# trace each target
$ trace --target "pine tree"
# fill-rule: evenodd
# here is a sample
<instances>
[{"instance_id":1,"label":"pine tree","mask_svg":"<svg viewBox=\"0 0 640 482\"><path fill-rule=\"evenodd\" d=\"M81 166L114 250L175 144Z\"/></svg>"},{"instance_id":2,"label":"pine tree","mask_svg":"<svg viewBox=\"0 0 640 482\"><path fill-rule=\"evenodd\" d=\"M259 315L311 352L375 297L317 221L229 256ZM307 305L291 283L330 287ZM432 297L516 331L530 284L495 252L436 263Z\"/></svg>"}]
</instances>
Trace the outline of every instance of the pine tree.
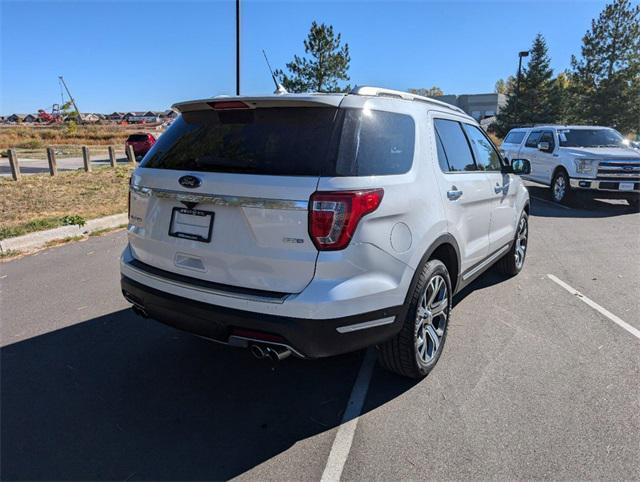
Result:
<instances>
[{"instance_id":1,"label":"pine tree","mask_svg":"<svg viewBox=\"0 0 640 482\"><path fill-rule=\"evenodd\" d=\"M528 124L551 123L555 122L559 113L560 99L559 92L553 78L553 71L550 66L550 60L545 38L539 33L533 43L530 53L530 59L524 73L520 89L521 103L517 121L522 124Z\"/></svg>"},{"instance_id":2,"label":"pine tree","mask_svg":"<svg viewBox=\"0 0 640 482\"><path fill-rule=\"evenodd\" d=\"M624 133L640 132L640 5L633 6L629 0L614 0L611 4L607 5L597 18L592 21L591 29L584 35L580 60L572 56L572 66L570 74L571 110L571 117L587 124L596 124L614 127Z\"/></svg>"},{"instance_id":3,"label":"pine tree","mask_svg":"<svg viewBox=\"0 0 640 482\"><path fill-rule=\"evenodd\" d=\"M295 56L292 62L285 64L290 74L288 75L278 68L275 73L282 85L290 92L336 92L349 90L349 86L340 87L338 81L349 81L348 71L350 62L349 47L347 43L341 46L341 34L335 34L332 25L327 26L323 23L319 25L313 21L308 36L304 43L305 52L310 58Z\"/></svg>"},{"instance_id":4,"label":"pine tree","mask_svg":"<svg viewBox=\"0 0 640 482\"><path fill-rule=\"evenodd\" d=\"M492 124L492 129L500 136L504 135L513 127L521 125L556 122L560 110L561 98L561 93L553 79L553 71L550 66L550 60L545 38L539 33L534 40L530 52L530 59L521 76L519 92L515 86L508 90L507 103L497 116L496 123Z\"/></svg>"}]
</instances>

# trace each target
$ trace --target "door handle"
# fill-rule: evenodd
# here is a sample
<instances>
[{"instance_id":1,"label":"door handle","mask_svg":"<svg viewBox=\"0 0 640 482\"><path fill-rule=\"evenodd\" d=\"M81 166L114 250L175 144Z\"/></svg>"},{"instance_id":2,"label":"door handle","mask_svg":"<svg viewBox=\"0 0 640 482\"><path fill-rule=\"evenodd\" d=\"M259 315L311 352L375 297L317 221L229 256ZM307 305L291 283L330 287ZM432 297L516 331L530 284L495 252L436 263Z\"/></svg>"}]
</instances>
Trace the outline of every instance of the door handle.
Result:
<instances>
[{"instance_id":1,"label":"door handle","mask_svg":"<svg viewBox=\"0 0 640 482\"><path fill-rule=\"evenodd\" d=\"M463 192L464 191L458 190L456 186L452 186L452 190L447 191L447 196L450 201L454 201L458 199L462 196Z\"/></svg>"},{"instance_id":2,"label":"door handle","mask_svg":"<svg viewBox=\"0 0 640 482\"><path fill-rule=\"evenodd\" d=\"M494 188L494 192L497 194L501 193L503 194L507 194L510 184L506 184L502 186L501 187L499 183L498 182Z\"/></svg>"}]
</instances>

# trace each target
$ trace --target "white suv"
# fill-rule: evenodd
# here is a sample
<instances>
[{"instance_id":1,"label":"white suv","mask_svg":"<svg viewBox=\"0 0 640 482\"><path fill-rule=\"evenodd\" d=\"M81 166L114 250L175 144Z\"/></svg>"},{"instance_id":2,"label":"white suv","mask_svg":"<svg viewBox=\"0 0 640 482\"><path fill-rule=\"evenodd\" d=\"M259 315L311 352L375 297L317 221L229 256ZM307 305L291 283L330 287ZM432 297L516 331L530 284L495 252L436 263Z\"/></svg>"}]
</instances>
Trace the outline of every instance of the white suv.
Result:
<instances>
[{"instance_id":1,"label":"white suv","mask_svg":"<svg viewBox=\"0 0 640 482\"><path fill-rule=\"evenodd\" d=\"M181 114L153 147L131 177L129 243L121 257L122 291L137 313L220 342L251 349L255 355L279 359L291 354L308 358L326 357L378 344L382 365L405 376L423 377L437 362L444 344L453 295L497 261L504 272L514 276L522 269L527 249L529 196L516 172L529 172L526 160L506 164L475 121L455 107L427 98L379 88L360 87L348 94L288 94L259 97L215 98L175 104Z\"/></svg>"},{"instance_id":2,"label":"white suv","mask_svg":"<svg viewBox=\"0 0 640 482\"><path fill-rule=\"evenodd\" d=\"M629 141L614 129L595 126L566 126L542 125L529 128L512 129L505 138L500 149L506 159L523 158L530 160L531 172L526 178L550 186L553 199L557 202L567 202L575 192L596 194L600 197L626 199L630 205L637 207L640 196L640 151Z\"/></svg>"}]
</instances>

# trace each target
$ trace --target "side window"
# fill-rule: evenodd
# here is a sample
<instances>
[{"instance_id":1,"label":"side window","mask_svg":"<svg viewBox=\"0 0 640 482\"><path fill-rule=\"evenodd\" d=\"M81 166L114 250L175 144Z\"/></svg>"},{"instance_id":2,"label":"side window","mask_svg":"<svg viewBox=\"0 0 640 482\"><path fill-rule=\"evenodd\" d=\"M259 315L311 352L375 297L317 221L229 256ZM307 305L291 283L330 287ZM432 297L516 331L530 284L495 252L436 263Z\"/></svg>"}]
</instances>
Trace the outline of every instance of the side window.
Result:
<instances>
[{"instance_id":1,"label":"side window","mask_svg":"<svg viewBox=\"0 0 640 482\"><path fill-rule=\"evenodd\" d=\"M434 122L437 136L441 142L443 153L446 157L449 172L472 171L477 170L470 148L469 144L459 122L442 119L435 119ZM439 154L439 159L441 168L443 164Z\"/></svg>"},{"instance_id":2,"label":"side window","mask_svg":"<svg viewBox=\"0 0 640 482\"><path fill-rule=\"evenodd\" d=\"M479 170L492 171L500 171L502 168L499 155L488 138L486 136L478 127L464 123L464 128L473 147L475 154L476 163Z\"/></svg>"},{"instance_id":3,"label":"side window","mask_svg":"<svg viewBox=\"0 0 640 482\"><path fill-rule=\"evenodd\" d=\"M537 142L548 142L550 146L550 149L552 152L555 148L555 142L553 132L549 131L544 131L541 136L539 141Z\"/></svg>"},{"instance_id":4,"label":"side window","mask_svg":"<svg viewBox=\"0 0 640 482\"><path fill-rule=\"evenodd\" d=\"M503 142L505 144L520 144L524 138L525 134L525 132L521 131L511 131L505 138Z\"/></svg>"},{"instance_id":5,"label":"side window","mask_svg":"<svg viewBox=\"0 0 640 482\"><path fill-rule=\"evenodd\" d=\"M537 145L541 136L541 131L533 131L529 136L527 140L525 145L526 147L530 147L537 148Z\"/></svg>"},{"instance_id":6,"label":"side window","mask_svg":"<svg viewBox=\"0 0 640 482\"><path fill-rule=\"evenodd\" d=\"M445 172L449 171L449 166L447 157L439 135L436 130L435 134L437 149L438 162L442 171Z\"/></svg>"}]
</instances>

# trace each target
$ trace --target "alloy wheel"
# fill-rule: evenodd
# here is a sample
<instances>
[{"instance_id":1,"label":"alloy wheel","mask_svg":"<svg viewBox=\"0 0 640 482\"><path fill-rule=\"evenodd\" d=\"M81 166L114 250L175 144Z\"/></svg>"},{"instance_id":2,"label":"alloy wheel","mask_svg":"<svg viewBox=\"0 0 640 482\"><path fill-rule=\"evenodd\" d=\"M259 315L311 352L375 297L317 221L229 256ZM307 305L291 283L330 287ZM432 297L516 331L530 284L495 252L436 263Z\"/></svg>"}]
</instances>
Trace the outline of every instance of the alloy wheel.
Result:
<instances>
[{"instance_id":1,"label":"alloy wheel","mask_svg":"<svg viewBox=\"0 0 640 482\"><path fill-rule=\"evenodd\" d=\"M566 183L564 175L558 175L555 180L553 188L553 196L555 201L559 202L563 200L565 196L566 190Z\"/></svg>"},{"instance_id":2,"label":"alloy wheel","mask_svg":"<svg viewBox=\"0 0 640 482\"><path fill-rule=\"evenodd\" d=\"M447 283L441 275L434 275L427 284L421 296L416 313L415 332L415 342L416 354L422 363L430 363L436 356L440 349L445 331L449 315L449 296Z\"/></svg>"},{"instance_id":3,"label":"alloy wheel","mask_svg":"<svg viewBox=\"0 0 640 482\"><path fill-rule=\"evenodd\" d=\"M528 232L527 219L524 217L522 217L519 224L516 241L515 250L515 261L516 267L520 270L523 266L526 253L528 238L527 240Z\"/></svg>"}]
</instances>

